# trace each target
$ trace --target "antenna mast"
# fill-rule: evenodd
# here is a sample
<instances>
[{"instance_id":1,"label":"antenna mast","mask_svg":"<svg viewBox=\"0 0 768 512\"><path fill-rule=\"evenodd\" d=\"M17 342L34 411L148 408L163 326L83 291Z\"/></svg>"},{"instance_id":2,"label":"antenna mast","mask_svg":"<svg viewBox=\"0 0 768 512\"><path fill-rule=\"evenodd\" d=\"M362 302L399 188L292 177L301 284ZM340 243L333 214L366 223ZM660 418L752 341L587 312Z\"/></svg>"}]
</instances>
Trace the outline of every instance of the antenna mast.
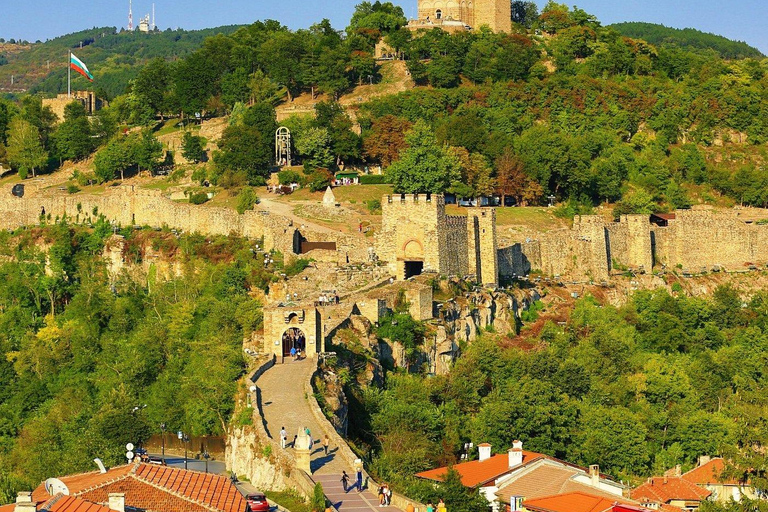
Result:
<instances>
[{"instance_id":1,"label":"antenna mast","mask_svg":"<svg viewBox=\"0 0 768 512\"><path fill-rule=\"evenodd\" d=\"M155 20L155 5L153 2L152 7L152 29L150 29L154 32L156 27Z\"/></svg>"},{"instance_id":2,"label":"antenna mast","mask_svg":"<svg viewBox=\"0 0 768 512\"><path fill-rule=\"evenodd\" d=\"M128 29L129 31L133 31L133 27L132 6L132 0L129 0L129 4L128 23Z\"/></svg>"}]
</instances>

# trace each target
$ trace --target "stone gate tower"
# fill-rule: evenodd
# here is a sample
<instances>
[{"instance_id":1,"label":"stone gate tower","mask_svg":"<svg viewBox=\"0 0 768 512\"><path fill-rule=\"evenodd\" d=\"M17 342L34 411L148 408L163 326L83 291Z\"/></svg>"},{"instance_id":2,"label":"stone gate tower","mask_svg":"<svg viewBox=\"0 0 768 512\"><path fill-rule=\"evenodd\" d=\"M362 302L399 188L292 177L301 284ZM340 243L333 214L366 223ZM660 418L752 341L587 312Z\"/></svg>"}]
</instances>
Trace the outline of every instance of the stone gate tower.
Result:
<instances>
[{"instance_id":1,"label":"stone gate tower","mask_svg":"<svg viewBox=\"0 0 768 512\"><path fill-rule=\"evenodd\" d=\"M511 28L511 4L509 0L418 0L418 18L421 23L428 21L437 25L441 25L447 22L458 22L472 28L479 28L486 25L495 32L509 32Z\"/></svg>"}]
</instances>

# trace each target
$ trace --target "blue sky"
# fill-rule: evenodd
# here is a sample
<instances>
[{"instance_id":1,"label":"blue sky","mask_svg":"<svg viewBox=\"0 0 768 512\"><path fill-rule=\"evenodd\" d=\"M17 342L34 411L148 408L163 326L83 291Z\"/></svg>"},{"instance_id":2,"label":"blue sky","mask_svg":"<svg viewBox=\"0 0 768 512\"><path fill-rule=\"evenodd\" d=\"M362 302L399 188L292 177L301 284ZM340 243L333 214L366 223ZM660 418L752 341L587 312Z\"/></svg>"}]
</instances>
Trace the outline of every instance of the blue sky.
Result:
<instances>
[{"instance_id":1,"label":"blue sky","mask_svg":"<svg viewBox=\"0 0 768 512\"><path fill-rule=\"evenodd\" d=\"M569 5L575 4L598 17L603 24L625 21L647 21L680 28L691 27L748 42L768 55L768 11L765 0L584 0L577 2L565 1ZM293 28L304 28L325 17L329 18L337 28L344 28L358 0L155 0L157 25L162 29L181 27L191 29L211 27L229 24L243 24L266 18L276 19ZM129 0L0 0L0 37L18 39L41 40L95 26L126 26ZM143 15L151 11L152 0L133 0L134 24ZM395 0L410 18L415 12L417 0ZM545 0L538 0L539 6L544 5Z\"/></svg>"}]
</instances>

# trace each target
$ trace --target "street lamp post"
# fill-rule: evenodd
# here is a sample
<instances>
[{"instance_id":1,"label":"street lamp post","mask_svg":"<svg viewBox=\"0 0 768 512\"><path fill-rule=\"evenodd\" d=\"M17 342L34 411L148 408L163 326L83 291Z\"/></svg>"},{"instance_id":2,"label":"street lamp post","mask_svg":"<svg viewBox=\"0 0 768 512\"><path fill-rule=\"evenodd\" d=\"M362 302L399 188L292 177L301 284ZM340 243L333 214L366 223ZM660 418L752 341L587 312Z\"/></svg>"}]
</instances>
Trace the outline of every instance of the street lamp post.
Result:
<instances>
[{"instance_id":1,"label":"street lamp post","mask_svg":"<svg viewBox=\"0 0 768 512\"><path fill-rule=\"evenodd\" d=\"M185 451L184 460L184 466L185 470L188 469L188 448L189 436L181 431L178 431L177 435L179 440L181 440L184 444Z\"/></svg>"},{"instance_id":2,"label":"street lamp post","mask_svg":"<svg viewBox=\"0 0 768 512\"><path fill-rule=\"evenodd\" d=\"M205 459L205 473L208 473L208 461L210 457L210 455L207 451L207 447L206 446L206 450L203 454L203 458Z\"/></svg>"},{"instance_id":3,"label":"street lamp post","mask_svg":"<svg viewBox=\"0 0 768 512\"><path fill-rule=\"evenodd\" d=\"M167 425L164 422L160 424L162 439L162 457L162 461L165 466L165 433Z\"/></svg>"}]
</instances>

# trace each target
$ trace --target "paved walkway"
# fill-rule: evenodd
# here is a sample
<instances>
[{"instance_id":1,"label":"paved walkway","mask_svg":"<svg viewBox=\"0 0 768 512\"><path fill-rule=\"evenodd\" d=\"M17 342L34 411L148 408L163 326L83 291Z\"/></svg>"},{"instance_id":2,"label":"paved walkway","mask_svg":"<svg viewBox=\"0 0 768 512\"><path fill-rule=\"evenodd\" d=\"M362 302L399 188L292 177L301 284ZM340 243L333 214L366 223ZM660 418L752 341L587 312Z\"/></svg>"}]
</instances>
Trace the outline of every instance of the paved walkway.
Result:
<instances>
[{"instance_id":1,"label":"paved walkway","mask_svg":"<svg viewBox=\"0 0 768 512\"><path fill-rule=\"evenodd\" d=\"M256 382L259 392L267 432L272 438L279 440L280 429L284 426L288 432L289 442L287 449L291 450L292 440L300 428L309 427L315 444L311 459L312 479L322 484L326 495L340 512L367 512L374 511L399 512L399 509L392 507L380 507L375 489L358 493L356 489L345 491L341 482L342 471L346 471L350 478L354 480L355 474L340 457L336 457L336 447L331 446L328 455L324 455L322 444L322 431L310 409L304 390L304 384L316 367L316 361L310 358L295 362L289 360L284 364L277 364L265 372Z\"/></svg>"},{"instance_id":2,"label":"paved walkway","mask_svg":"<svg viewBox=\"0 0 768 512\"><path fill-rule=\"evenodd\" d=\"M340 475L343 470L349 471L344 462L335 456L336 447L329 447L329 454L325 457L322 445L322 431L311 411L304 390L304 384L317 367L314 359L308 358L300 361L287 360L285 364L277 364L262 375L256 383L259 390L267 433L278 442L281 427L285 427L288 434L288 444L286 449L292 449L292 441L300 428L306 427L310 429L314 444L311 460L311 468L313 473L320 471Z\"/></svg>"}]
</instances>

